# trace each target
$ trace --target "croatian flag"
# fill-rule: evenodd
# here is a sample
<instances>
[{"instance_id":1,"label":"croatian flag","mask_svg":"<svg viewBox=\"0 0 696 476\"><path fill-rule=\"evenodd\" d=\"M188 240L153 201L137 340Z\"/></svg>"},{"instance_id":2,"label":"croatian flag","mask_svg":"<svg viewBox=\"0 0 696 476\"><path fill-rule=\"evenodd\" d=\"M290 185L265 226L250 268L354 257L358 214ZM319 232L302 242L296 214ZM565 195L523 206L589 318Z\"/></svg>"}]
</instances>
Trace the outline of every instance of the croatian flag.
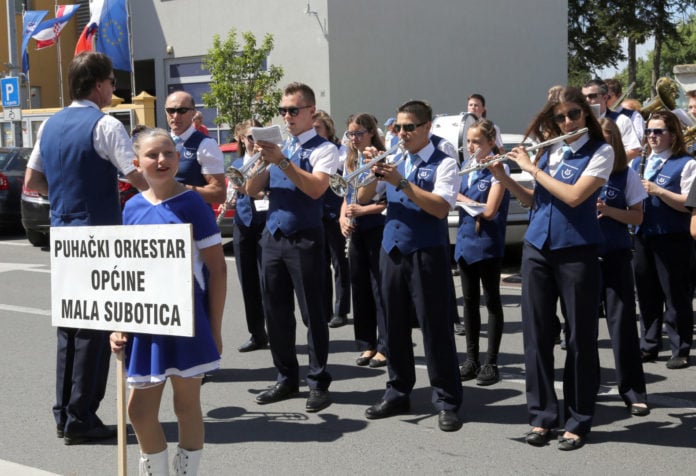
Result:
<instances>
[{"instance_id":1,"label":"croatian flag","mask_svg":"<svg viewBox=\"0 0 696 476\"><path fill-rule=\"evenodd\" d=\"M48 20L41 23L37 28L32 36L36 41L36 50L46 48L56 44L62 30L74 14L80 5L59 5L56 11L54 19Z\"/></svg>"},{"instance_id":2,"label":"croatian flag","mask_svg":"<svg viewBox=\"0 0 696 476\"><path fill-rule=\"evenodd\" d=\"M85 27L77 42L75 50L75 56L85 51L99 51L110 57L113 63L114 70L131 71L128 31L126 0L90 0L90 10L91 16L90 21Z\"/></svg>"}]
</instances>

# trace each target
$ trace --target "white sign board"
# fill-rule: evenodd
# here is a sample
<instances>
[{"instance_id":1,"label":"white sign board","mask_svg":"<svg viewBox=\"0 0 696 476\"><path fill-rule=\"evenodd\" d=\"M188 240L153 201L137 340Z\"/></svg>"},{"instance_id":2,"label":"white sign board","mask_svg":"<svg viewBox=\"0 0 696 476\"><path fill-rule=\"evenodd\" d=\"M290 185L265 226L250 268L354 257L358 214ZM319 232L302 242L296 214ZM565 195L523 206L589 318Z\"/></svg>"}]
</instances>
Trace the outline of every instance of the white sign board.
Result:
<instances>
[{"instance_id":1,"label":"white sign board","mask_svg":"<svg viewBox=\"0 0 696 476\"><path fill-rule=\"evenodd\" d=\"M3 111L4 119L7 121L18 121L22 119L21 108L17 107L13 108L5 108Z\"/></svg>"},{"instance_id":2,"label":"white sign board","mask_svg":"<svg viewBox=\"0 0 696 476\"><path fill-rule=\"evenodd\" d=\"M51 294L53 326L168 335L193 336L194 330L192 235L190 224L169 224L161 225L51 227Z\"/></svg>"}]
</instances>

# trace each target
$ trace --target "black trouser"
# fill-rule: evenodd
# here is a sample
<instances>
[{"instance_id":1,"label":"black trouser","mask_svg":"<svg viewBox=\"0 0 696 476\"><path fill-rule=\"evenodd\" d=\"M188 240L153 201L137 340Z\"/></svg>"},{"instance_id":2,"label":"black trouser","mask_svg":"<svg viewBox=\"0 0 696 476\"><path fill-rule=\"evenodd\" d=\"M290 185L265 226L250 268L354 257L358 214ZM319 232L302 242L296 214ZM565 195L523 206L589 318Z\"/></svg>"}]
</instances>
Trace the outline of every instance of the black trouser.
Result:
<instances>
[{"instance_id":1,"label":"black trouser","mask_svg":"<svg viewBox=\"0 0 696 476\"><path fill-rule=\"evenodd\" d=\"M469 264L462 259L459 260L460 275L464 305L463 319L466 333L467 351L467 358L479 362L479 341L481 326L480 301L480 283L483 287L485 300L488 313L488 345L486 363L497 364L497 358L503 331L504 321L502 303L500 293L500 279L502 263L502 258L492 258Z\"/></svg>"},{"instance_id":2,"label":"black trouser","mask_svg":"<svg viewBox=\"0 0 696 476\"><path fill-rule=\"evenodd\" d=\"M68 433L84 433L103 424L96 413L105 393L108 376L110 355L109 332L84 329L63 328L59 327L57 332L56 402L53 411L57 427Z\"/></svg>"},{"instance_id":3,"label":"black trouser","mask_svg":"<svg viewBox=\"0 0 696 476\"><path fill-rule=\"evenodd\" d=\"M562 300L565 311L567 348L563 380L565 430L580 435L590 432L594 411L598 381L598 356L597 343L600 284L600 271L597 248L593 246L580 246L551 251L547 248L539 250L525 241L522 259L522 322L526 375L526 393L530 424L535 427L552 428L558 426L559 418L558 402L554 387L554 358L553 353L556 335L556 309L558 298Z\"/></svg>"},{"instance_id":4,"label":"black trouser","mask_svg":"<svg viewBox=\"0 0 696 476\"><path fill-rule=\"evenodd\" d=\"M693 244L691 236L687 233L676 233L672 234L645 237L638 233L635 242L634 269L641 322L641 350L647 353L656 354L661 350L661 338L663 321L670 343L672 356L688 356L693 340L693 308L690 277L693 255Z\"/></svg>"},{"instance_id":5,"label":"black trouser","mask_svg":"<svg viewBox=\"0 0 696 476\"><path fill-rule=\"evenodd\" d=\"M449 251L445 245L403 254L396 248L389 254L382 248L380 256L381 291L385 308L387 335L386 340L389 377L384 399L390 401L407 399L415 384L415 365L412 340L411 310L414 309L422 332L426 363L433 393L433 401L437 410L458 410L462 401L462 391L456 347L452 330L451 309L452 302L448 295L449 290L447 282L451 277Z\"/></svg>"},{"instance_id":6,"label":"black trouser","mask_svg":"<svg viewBox=\"0 0 696 476\"><path fill-rule=\"evenodd\" d=\"M346 316L350 311L351 290L349 265L345 250L346 244L345 238L341 232L340 226L337 219L323 219L326 248L326 273L325 282L327 286L326 300L329 311L329 320L331 312L335 315L342 316ZM333 266L333 287L332 289L331 268ZM335 299L332 305L332 298L333 290L335 290Z\"/></svg>"},{"instance_id":7,"label":"black trouser","mask_svg":"<svg viewBox=\"0 0 696 476\"><path fill-rule=\"evenodd\" d=\"M265 221L254 222L248 227L243 224L234 223L233 232L234 253L238 278L240 283L244 305L247 328L252 337L259 343L263 343L267 341L263 308L263 301L261 291L260 271L262 251L259 242L265 226Z\"/></svg>"},{"instance_id":8,"label":"black trouser","mask_svg":"<svg viewBox=\"0 0 696 476\"><path fill-rule=\"evenodd\" d=\"M299 305L303 323L307 326L307 345L309 357L309 371L307 377L308 386L312 389L327 390L332 379L327 369L327 361L329 346L329 335L325 304L325 286L322 280L318 279L317 270L324 270L324 236L323 227L300 231L286 238L279 232L272 236L266 228L261 239L262 253L262 289L269 341L274 364L278 371L277 381L295 385L299 385L299 365L297 360L295 339L296 323L294 312L295 296Z\"/></svg>"}]
</instances>

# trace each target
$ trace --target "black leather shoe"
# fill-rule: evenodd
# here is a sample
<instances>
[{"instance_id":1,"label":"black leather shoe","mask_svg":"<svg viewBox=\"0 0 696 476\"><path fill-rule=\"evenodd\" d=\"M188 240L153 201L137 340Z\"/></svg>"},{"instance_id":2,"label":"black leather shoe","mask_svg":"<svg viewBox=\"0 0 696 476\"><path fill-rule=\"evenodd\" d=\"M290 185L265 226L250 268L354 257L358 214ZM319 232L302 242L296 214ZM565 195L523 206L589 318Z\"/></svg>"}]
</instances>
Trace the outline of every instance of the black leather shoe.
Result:
<instances>
[{"instance_id":1,"label":"black leather shoe","mask_svg":"<svg viewBox=\"0 0 696 476\"><path fill-rule=\"evenodd\" d=\"M374 354L367 356L366 356L362 354L355 360L357 366L367 366L373 358Z\"/></svg>"},{"instance_id":2,"label":"black leather shoe","mask_svg":"<svg viewBox=\"0 0 696 476\"><path fill-rule=\"evenodd\" d=\"M561 437L559 440L558 449L564 451L572 451L581 448L585 442L583 437L573 438L565 438Z\"/></svg>"},{"instance_id":3,"label":"black leather shoe","mask_svg":"<svg viewBox=\"0 0 696 476\"><path fill-rule=\"evenodd\" d=\"M631 404L629 408L630 410L631 415L638 416L646 416L650 414L650 409L646 406L641 406L637 404Z\"/></svg>"},{"instance_id":4,"label":"black leather shoe","mask_svg":"<svg viewBox=\"0 0 696 476\"><path fill-rule=\"evenodd\" d=\"M455 335L461 336L465 336L466 334L465 328L463 324L459 322L455 322L454 325L454 331Z\"/></svg>"},{"instance_id":5,"label":"black leather shoe","mask_svg":"<svg viewBox=\"0 0 696 476\"><path fill-rule=\"evenodd\" d=\"M249 352L265 348L268 344L267 340L263 340L257 339L252 335L243 345L238 348L238 351L243 353L245 352Z\"/></svg>"},{"instance_id":6,"label":"black leather shoe","mask_svg":"<svg viewBox=\"0 0 696 476\"><path fill-rule=\"evenodd\" d=\"M56 430L56 434L58 438L64 438L64 427L62 426L57 426Z\"/></svg>"},{"instance_id":7,"label":"black leather shoe","mask_svg":"<svg viewBox=\"0 0 696 476\"><path fill-rule=\"evenodd\" d=\"M534 446L541 447L546 445L549 440L552 432L548 429L544 432L537 430L532 430L527 433L525 437L526 443Z\"/></svg>"},{"instance_id":8,"label":"black leather shoe","mask_svg":"<svg viewBox=\"0 0 696 476\"><path fill-rule=\"evenodd\" d=\"M654 362L657 358L657 353L653 353L649 352L641 351L641 360L643 363L650 362Z\"/></svg>"},{"instance_id":9,"label":"black leather shoe","mask_svg":"<svg viewBox=\"0 0 696 476\"><path fill-rule=\"evenodd\" d=\"M666 363L666 367L669 369L680 369L688 367L689 365L688 357L684 356L679 356L675 357L671 357Z\"/></svg>"},{"instance_id":10,"label":"black leather shoe","mask_svg":"<svg viewBox=\"0 0 696 476\"><path fill-rule=\"evenodd\" d=\"M274 386L258 395L255 400L259 404L267 404L285 400L299 392L298 386L294 386L288 383L281 382L274 385Z\"/></svg>"},{"instance_id":11,"label":"black leather shoe","mask_svg":"<svg viewBox=\"0 0 696 476\"><path fill-rule=\"evenodd\" d=\"M115 438L117 434L116 427L103 425L91 429L86 432L78 433L64 432L63 436L64 444L67 445L74 445Z\"/></svg>"},{"instance_id":12,"label":"black leather shoe","mask_svg":"<svg viewBox=\"0 0 696 476\"><path fill-rule=\"evenodd\" d=\"M390 417L399 414L408 412L410 408L409 400L405 399L406 400L383 400L365 410L365 415L367 419L380 419Z\"/></svg>"},{"instance_id":13,"label":"black leather shoe","mask_svg":"<svg viewBox=\"0 0 696 476\"><path fill-rule=\"evenodd\" d=\"M372 368L376 368L383 367L387 365L387 363L386 359L380 359L372 358L369 362L369 367Z\"/></svg>"},{"instance_id":14,"label":"black leather shoe","mask_svg":"<svg viewBox=\"0 0 696 476\"><path fill-rule=\"evenodd\" d=\"M441 431L449 432L458 431L462 426L462 422L458 416L456 412L449 410L443 410L439 412L438 419L438 426Z\"/></svg>"},{"instance_id":15,"label":"black leather shoe","mask_svg":"<svg viewBox=\"0 0 696 476\"><path fill-rule=\"evenodd\" d=\"M327 407L331 404L330 396L328 390L311 389L306 404L306 411L312 413L317 412Z\"/></svg>"},{"instance_id":16,"label":"black leather shoe","mask_svg":"<svg viewBox=\"0 0 696 476\"><path fill-rule=\"evenodd\" d=\"M347 324L347 317L344 315L334 315L329 322L328 325L331 328L336 328L341 327Z\"/></svg>"}]
</instances>

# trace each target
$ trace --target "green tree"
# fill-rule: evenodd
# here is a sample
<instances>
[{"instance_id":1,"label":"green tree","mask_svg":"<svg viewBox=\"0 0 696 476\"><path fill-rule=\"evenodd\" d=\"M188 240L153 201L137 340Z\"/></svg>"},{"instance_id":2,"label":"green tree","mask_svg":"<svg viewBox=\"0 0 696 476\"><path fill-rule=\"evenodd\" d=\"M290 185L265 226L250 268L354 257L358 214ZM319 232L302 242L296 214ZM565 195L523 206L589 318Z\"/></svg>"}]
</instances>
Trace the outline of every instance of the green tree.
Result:
<instances>
[{"instance_id":1,"label":"green tree","mask_svg":"<svg viewBox=\"0 0 696 476\"><path fill-rule=\"evenodd\" d=\"M277 114L276 109L283 92L276 86L283 76L283 68L273 65L267 65L268 56L273 48L273 35L266 34L260 47L257 47L256 37L250 32L242 32L243 46L238 42L236 29L231 29L226 40L222 41L219 35L214 35L212 47L208 51L203 63L211 74L210 92L202 95L206 107L217 108L218 114L215 120L216 124L228 124L232 129L238 123L251 118L257 119L262 123L267 123Z\"/></svg>"}]
</instances>

